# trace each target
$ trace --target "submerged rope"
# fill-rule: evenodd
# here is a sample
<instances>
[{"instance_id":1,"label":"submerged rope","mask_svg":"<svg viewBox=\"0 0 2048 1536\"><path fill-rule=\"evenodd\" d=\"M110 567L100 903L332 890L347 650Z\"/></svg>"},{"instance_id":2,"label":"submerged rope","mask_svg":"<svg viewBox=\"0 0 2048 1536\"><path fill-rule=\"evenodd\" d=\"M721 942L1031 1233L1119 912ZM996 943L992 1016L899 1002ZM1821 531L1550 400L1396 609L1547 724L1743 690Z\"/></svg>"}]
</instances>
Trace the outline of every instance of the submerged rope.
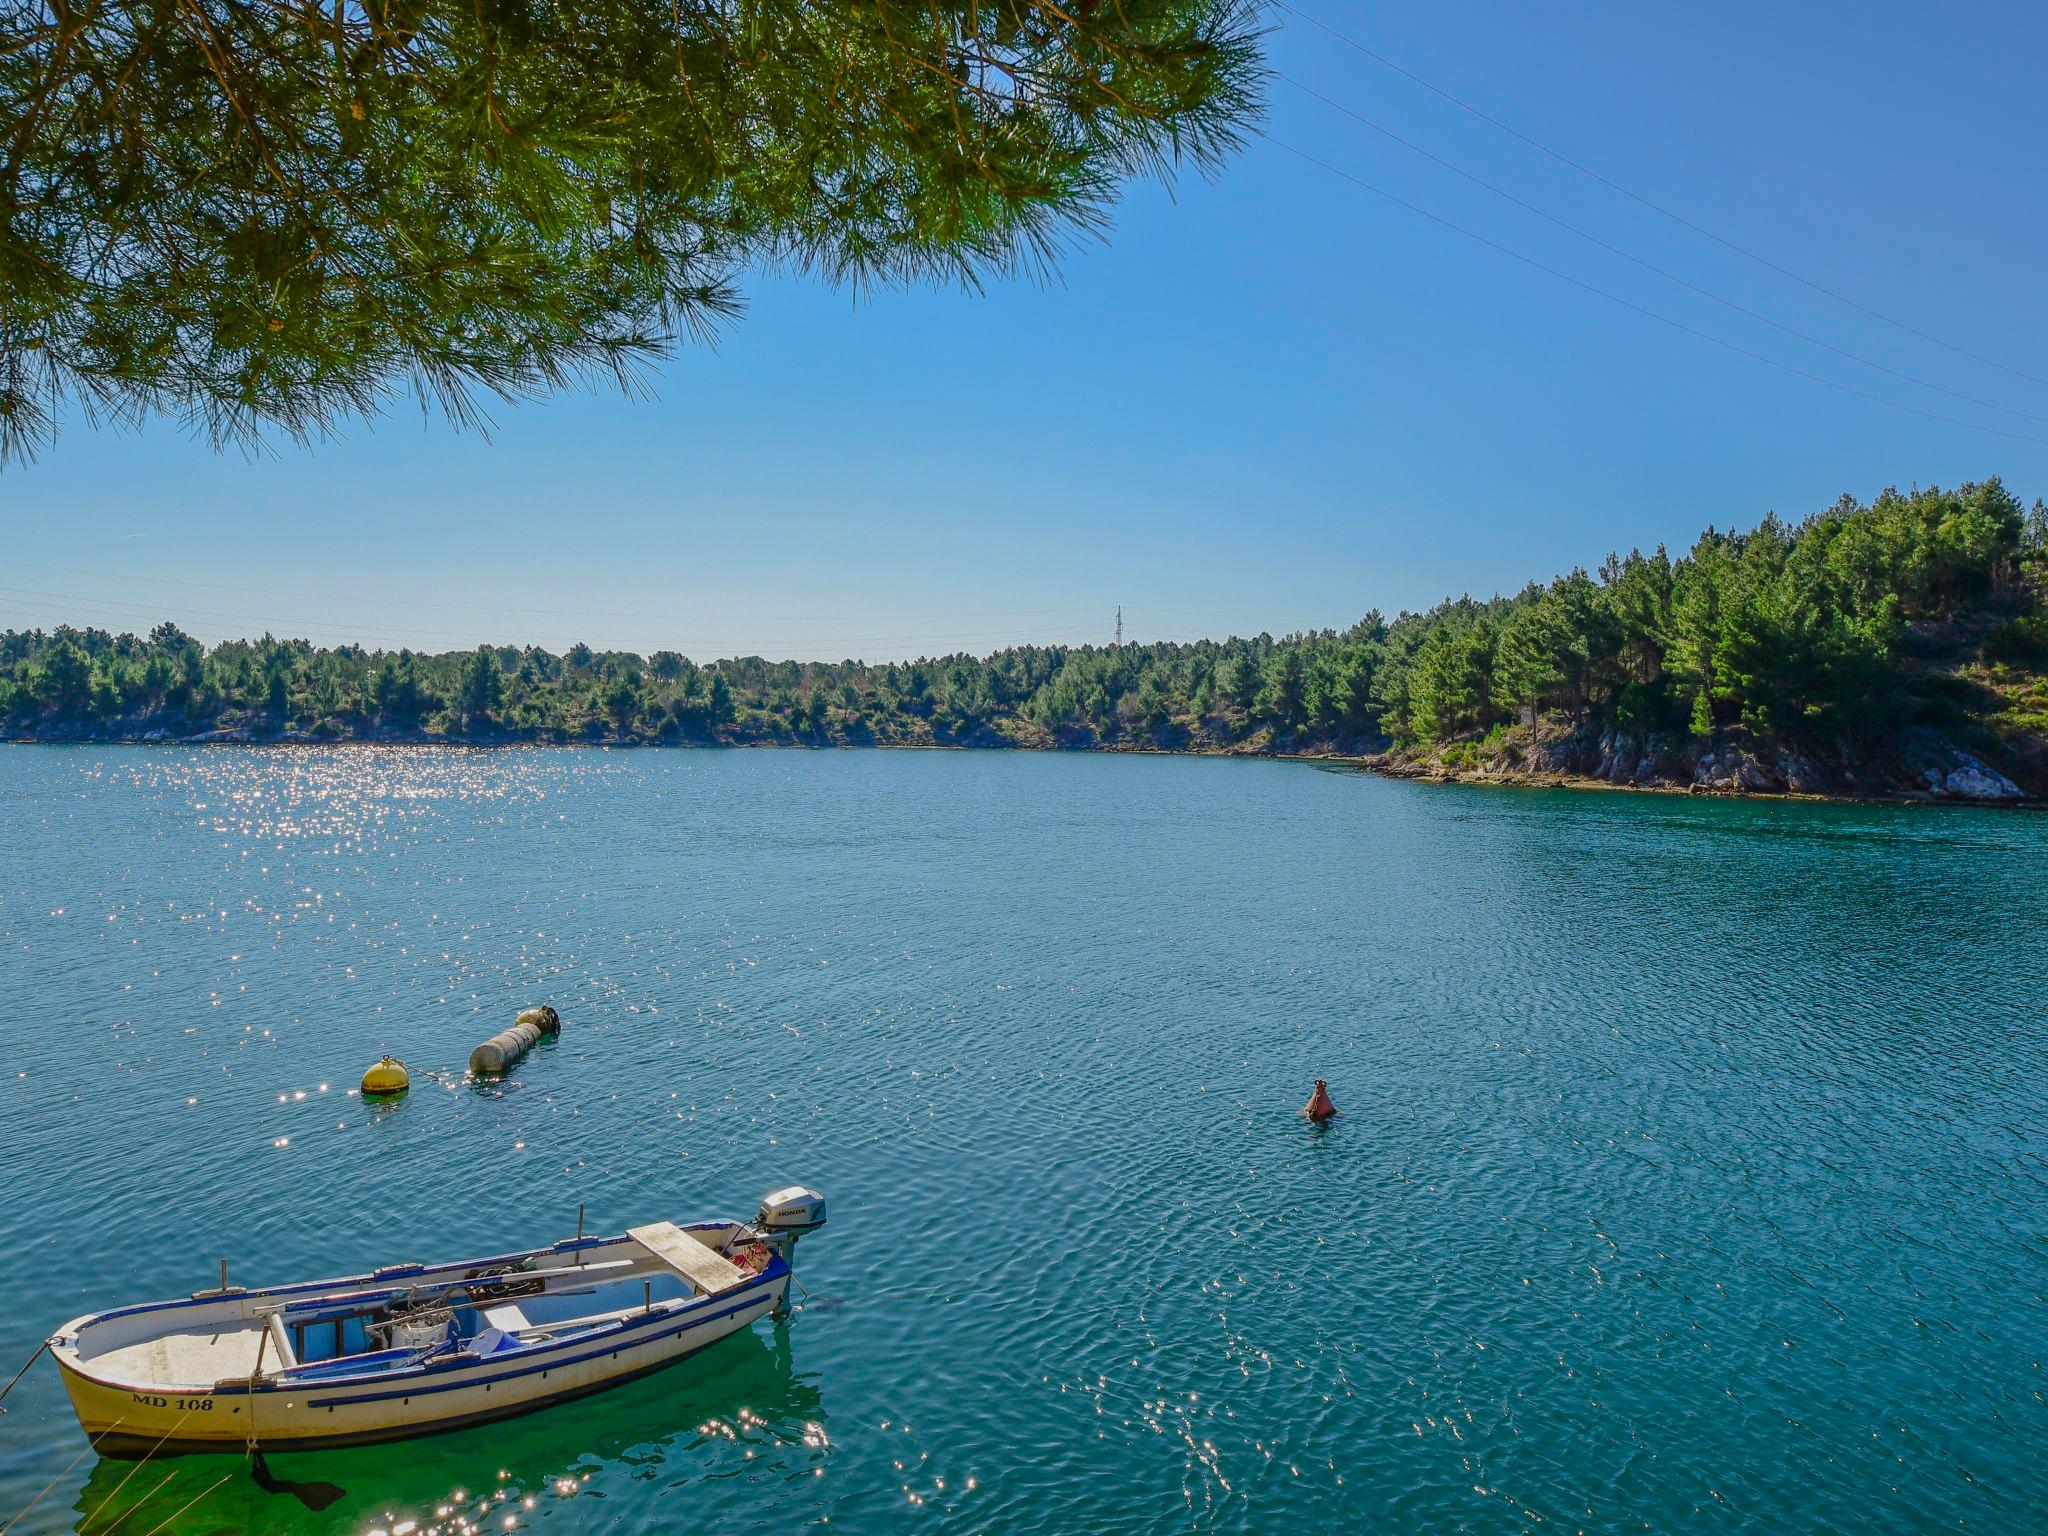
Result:
<instances>
[{"instance_id":1,"label":"submerged rope","mask_svg":"<svg viewBox=\"0 0 2048 1536\"><path fill-rule=\"evenodd\" d=\"M194 1410L188 1407L165 1433L135 1465L125 1474L112 1492L80 1523L81 1530L103 1511L181 1425Z\"/></svg>"},{"instance_id":2,"label":"submerged rope","mask_svg":"<svg viewBox=\"0 0 2048 1536\"><path fill-rule=\"evenodd\" d=\"M228 1477L224 1475L199 1493L164 1520L144 1534L144 1536L154 1536L165 1527L204 1497L227 1481Z\"/></svg>"},{"instance_id":3,"label":"submerged rope","mask_svg":"<svg viewBox=\"0 0 2048 1536\"><path fill-rule=\"evenodd\" d=\"M123 1524L125 1520L155 1497L177 1474L175 1466L135 1505L123 1513L101 1531L98 1536L109 1536ZM85 1527L82 1521L80 1528L81 1536Z\"/></svg>"}]
</instances>

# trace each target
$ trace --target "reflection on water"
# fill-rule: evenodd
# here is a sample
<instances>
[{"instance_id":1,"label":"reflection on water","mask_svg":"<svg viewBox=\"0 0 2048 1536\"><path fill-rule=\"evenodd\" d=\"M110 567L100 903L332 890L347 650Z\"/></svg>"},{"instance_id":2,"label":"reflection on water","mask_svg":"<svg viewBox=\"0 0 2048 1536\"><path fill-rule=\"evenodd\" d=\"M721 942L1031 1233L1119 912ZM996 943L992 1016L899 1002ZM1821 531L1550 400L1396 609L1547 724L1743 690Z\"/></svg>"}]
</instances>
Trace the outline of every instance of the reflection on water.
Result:
<instances>
[{"instance_id":1,"label":"reflection on water","mask_svg":"<svg viewBox=\"0 0 2048 1536\"><path fill-rule=\"evenodd\" d=\"M833 1225L803 1247L799 1314L645 1380L522 1419L383 1448L277 1455L275 1477L347 1490L328 1511L260 1492L239 1458L95 1464L48 1365L29 1373L0 1416L0 1523L51 1490L7 1536L344 1536L691 1529L968 1532L1845 1530L2031 1530L2047 1500L2040 1127L2048 1121L2048 818L1432 787L1277 763L1005 754L31 748L0 751L0 961L15 1024L0 1085L0 1377L69 1316L213 1285L223 1258L252 1286L507 1251L658 1219L749 1215L767 1189L801 1179L829 1195ZM496 1084L466 1082L470 1049L542 1000L565 1024ZM367 1105L353 1089L386 1051L413 1069L404 1100ZM1317 1076L1343 1112L1321 1128L1299 1114Z\"/></svg>"},{"instance_id":2,"label":"reflection on water","mask_svg":"<svg viewBox=\"0 0 2048 1536\"><path fill-rule=\"evenodd\" d=\"M817 1380L795 1370L787 1324L730 1337L672 1368L547 1412L392 1445L272 1454L272 1471L281 1478L320 1478L346 1490L329 1514L332 1528L412 1536L450 1536L518 1528L545 1502L578 1501L605 1507L632 1481L714 1478L758 1499L775 1487L821 1475L831 1446ZM104 1460L93 1465L73 1505L81 1534L116 1529L141 1533L191 1503L179 1531L302 1532L310 1525L298 1500L258 1490L242 1457L190 1456L146 1464Z\"/></svg>"}]
</instances>

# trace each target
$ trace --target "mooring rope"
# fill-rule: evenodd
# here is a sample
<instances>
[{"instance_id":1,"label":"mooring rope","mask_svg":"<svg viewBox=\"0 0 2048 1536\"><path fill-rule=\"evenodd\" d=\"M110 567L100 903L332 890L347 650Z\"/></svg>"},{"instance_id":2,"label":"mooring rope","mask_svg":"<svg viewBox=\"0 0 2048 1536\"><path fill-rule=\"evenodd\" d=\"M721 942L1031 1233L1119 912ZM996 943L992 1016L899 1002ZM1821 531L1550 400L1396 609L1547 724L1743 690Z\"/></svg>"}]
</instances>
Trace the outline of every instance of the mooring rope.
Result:
<instances>
[{"instance_id":1,"label":"mooring rope","mask_svg":"<svg viewBox=\"0 0 2048 1536\"><path fill-rule=\"evenodd\" d=\"M0 1388L0 1401L4 1399L35 1363L50 1347L53 1339L46 1338L7 1384L6 1388ZM5 1413L4 1407L0 1407L0 1413Z\"/></svg>"},{"instance_id":2,"label":"mooring rope","mask_svg":"<svg viewBox=\"0 0 2048 1536\"><path fill-rule=\"evenodd\" d=\"M102 1439L125 1421L125 1418L117 1421L97 1437L89 1437L86 1448L82 1450L11 1519L4 1526L0 1526L0 1536L4 1536L30 1512L54 1486L70 1472L86 1454L94 1449L98 1438Z\"/></svg>"},{"instance_id":3,"label":"mooring rope","mask_svg":"<svg viewBox=\"0 0 2048 1536\"><path fill-rule=\"evenodd\" d=\"M148 1462L194 1410L188 1407L165 1433L135 1465L125 1474L112 1492L79 1524L81 1530L101 1513L118 1495L126 1485Z\"/></svg>"}]
</instances>

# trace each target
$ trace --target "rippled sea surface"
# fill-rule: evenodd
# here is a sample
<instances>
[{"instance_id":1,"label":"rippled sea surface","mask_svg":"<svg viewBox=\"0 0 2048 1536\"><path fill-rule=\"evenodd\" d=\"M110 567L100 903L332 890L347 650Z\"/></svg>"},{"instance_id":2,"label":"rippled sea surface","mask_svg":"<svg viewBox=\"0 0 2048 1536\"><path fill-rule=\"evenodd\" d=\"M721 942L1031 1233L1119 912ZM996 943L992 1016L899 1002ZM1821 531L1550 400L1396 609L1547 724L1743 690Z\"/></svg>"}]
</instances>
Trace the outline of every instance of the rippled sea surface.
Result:
<instances>
[{"instance_id":1,"label":"rippled sea surface","mask_svg":"<svg viewBox=\"0 0 2048 1536\"><path fill-rule=\"evenodd\" d=\"M799 1179L828 1193L833 1222L801 1251L802 1309L633 1386L504 1424L389 1447L278 1456L275 1472L348 1490L322 1515L255 1488L237 1457L96 1463L44 1361L0 1416L0 1522L24 1533L607 1531L1058 1532L2041 1531L2048 1517L2048 819L2024 815L1420 787L1291 763L968 753L151 749L0 747L0 966L10 1027L0 1090L0 1378L74 1314L234 1280L275 1283L551 1242L575 1229L751 1213L764 1190ZM499 1088L462 1082L470 1046L544 1000L566 1023ZM414 1065L410 1099L375 1109L349 1091L386 1049ZM1296 1113L1321 1075L1344 1114L1313 1130Z\"/></svg>"}]
</instances>

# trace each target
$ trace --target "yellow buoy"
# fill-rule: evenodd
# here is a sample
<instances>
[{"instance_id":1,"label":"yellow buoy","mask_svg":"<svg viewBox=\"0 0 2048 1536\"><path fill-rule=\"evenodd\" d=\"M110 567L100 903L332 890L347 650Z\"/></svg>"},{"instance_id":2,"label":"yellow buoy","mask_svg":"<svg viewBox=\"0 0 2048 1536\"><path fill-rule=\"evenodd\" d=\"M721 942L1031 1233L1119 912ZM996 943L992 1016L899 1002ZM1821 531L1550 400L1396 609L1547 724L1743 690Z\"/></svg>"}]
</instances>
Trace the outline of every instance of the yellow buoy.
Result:
<instances>
[{"instance_id":1,"label":"yellow buoy","mask_svg":"<svg viewBox=\"0 0 2048 1536\"><path fill-rule=\"evenodd\" d=\"M403 1062L387 1055L366 1071L361 1084L361 1093L366 1096L393 1096L407 1092L409 1086L409 1073Z\"/></svg>"}]
</instances>

